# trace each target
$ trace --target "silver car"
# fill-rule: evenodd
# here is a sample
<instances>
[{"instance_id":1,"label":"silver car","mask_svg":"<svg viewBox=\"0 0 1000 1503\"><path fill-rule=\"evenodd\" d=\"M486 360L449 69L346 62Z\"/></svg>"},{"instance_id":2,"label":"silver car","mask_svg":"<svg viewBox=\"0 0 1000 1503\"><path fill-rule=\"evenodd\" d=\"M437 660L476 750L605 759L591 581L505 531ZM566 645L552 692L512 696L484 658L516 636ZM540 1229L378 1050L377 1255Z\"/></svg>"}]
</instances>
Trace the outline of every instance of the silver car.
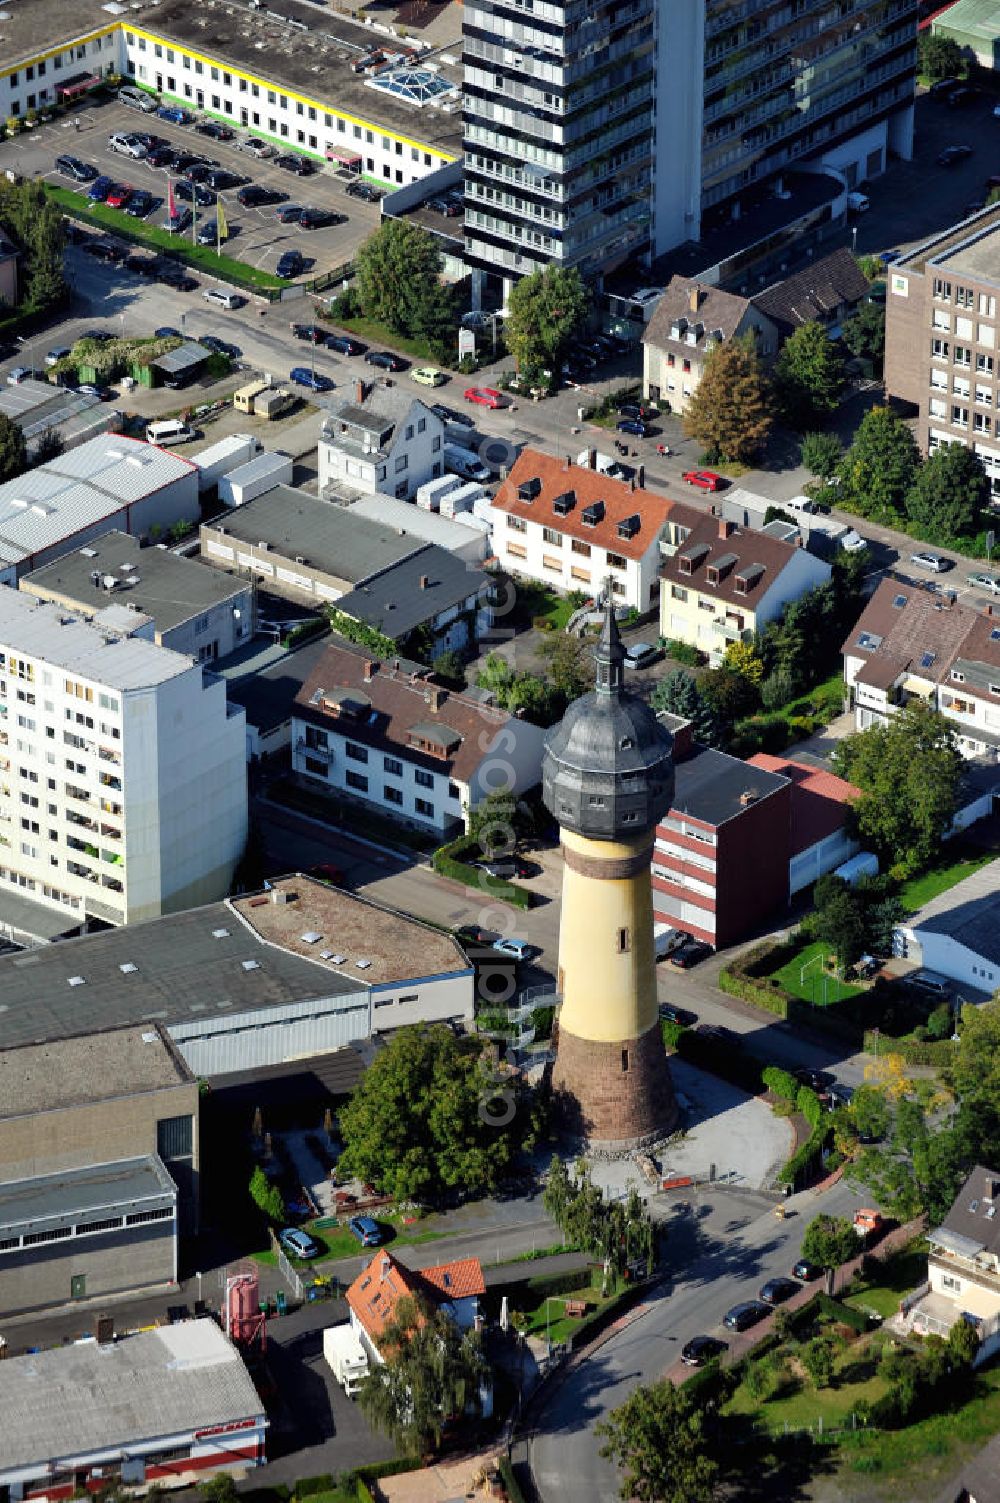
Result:
<instances>
[{"instance_id":1,"label":"silver car","mask_svg":"<svg viewBox=\"0 0 1000 1503\"><path fill-rule=\"evenodd\" d=\"M147 147L131 135L124 133L116 133L109 136L108 145L111 150L137 160L145 158L147 154Z\"/></svg>"},{"instance_id":2,"label":"silver car","mask_svg":"<svg viewBox=\"0 0 1000 1503\"><path fill-rule=\"evenodd\" d=\"M994 595L1000 595L1000 579L984 572L971 573L967 578L968 584L974 588L984 590Z\"/></svg>"},{"instance_id":3,"label":"silver car","mask_svg":"<svg viewBox=\"0 0 1000 1503\"><path fill-rule=\"evenodd\" d=\"M911 563L921 568L937 573L945 572L952 567L951 560L932 552L926 551L918 551L910 555Z\"/></svg>"}]
</instances>

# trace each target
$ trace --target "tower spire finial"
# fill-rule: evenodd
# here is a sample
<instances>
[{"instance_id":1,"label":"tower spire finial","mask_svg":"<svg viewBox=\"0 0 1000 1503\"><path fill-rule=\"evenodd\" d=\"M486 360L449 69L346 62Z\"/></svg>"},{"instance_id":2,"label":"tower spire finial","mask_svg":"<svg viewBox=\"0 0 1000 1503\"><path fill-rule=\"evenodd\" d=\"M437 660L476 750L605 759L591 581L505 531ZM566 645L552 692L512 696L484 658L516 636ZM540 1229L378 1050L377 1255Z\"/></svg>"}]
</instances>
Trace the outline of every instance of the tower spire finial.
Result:
<instances>
[{"instance_id":1,"label":"tower spire finial","mask_svg":"<svg viewBox=\"0 0 1000 1503\"><path fill-rule=\"evenodd\" d=\"M600 638L595 652L596 674L596 689L600 692L611 694L621 693L624 686L624 667L625 651L622 643L616 618L611 576L605 578L603 598L604 619Z\"/></svg>"}]
</instances>

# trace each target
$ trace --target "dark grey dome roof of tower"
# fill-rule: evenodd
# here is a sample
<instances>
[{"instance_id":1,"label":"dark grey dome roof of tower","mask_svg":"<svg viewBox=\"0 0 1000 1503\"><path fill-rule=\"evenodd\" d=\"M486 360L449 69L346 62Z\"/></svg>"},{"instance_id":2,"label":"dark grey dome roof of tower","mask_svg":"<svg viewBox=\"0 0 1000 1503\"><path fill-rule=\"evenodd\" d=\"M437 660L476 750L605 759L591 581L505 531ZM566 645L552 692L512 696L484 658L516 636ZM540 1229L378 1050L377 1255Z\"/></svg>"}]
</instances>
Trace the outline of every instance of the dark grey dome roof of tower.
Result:
<instances>
[{"instance_id":1,"label":"dark grey dome roof of tower","mask_svg":"<svg viewBox=\"0 0 1000 1503\"><path fill-rule=\"evenodd\" d=\"M675 787L671 736L645 702L624 688L624 653L612 609L609 605L596 653L597 685L592 692L571 703L561 723L547 734L543 765L543 801L561 826L594 839L616 839L653 826L669 809Z\"/></svg>"}]
</instances>

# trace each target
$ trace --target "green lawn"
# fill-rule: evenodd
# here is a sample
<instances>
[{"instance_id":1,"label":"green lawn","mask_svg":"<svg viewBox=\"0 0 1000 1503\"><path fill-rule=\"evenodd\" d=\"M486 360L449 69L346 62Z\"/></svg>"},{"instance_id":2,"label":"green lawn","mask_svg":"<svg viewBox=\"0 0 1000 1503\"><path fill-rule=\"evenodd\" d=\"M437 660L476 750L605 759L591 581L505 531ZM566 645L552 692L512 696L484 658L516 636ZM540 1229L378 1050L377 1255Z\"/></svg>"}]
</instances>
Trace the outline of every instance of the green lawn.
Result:
<instances>
[{"instance_id":1,"label":"green lawn","mask_svg":"<svg viewBox=\"0 0 1000 1503\"><path fill-rule=\"evenodd\" d=\"M842 673L838 671L778 711L785 719L800 718L813 718L821 724L827 724L843 711L844 686Z\"/></svg>"},{"instance_id":2,"label":"green lawn","mask_svg":"<svg viewBox=\"0 0 1000 1503\"><path fill-rule=\"evenodd\" d=\"M855 1280L849 1293L841 1300L844 1304L859 1310L874 1311L886 1320L897 1312L901 1298L927 1279L927 1260L926 1251L906 1249L877 1267L877 1274L870 1282Z\"/></svg>"},{"instance_id":3,"label":"green lawn","mask_svg":"<svg viewBox=\"0 0 1000 1503\"><path fill-rule=\"evenodd\" d=\"M863 988L847 984L825 969L824 961L832 953L824 943L816 941L801 950L774 974L774 979L788 992L812 1004L827 1006L860 994Z\"/></svg>"},{"instance_id":4,"label":"green lawn","mask_svg":"<svg viewBox=\"0 0 1000 1503\"><path fill-rule=\"evenodd\" d=\"M953 1471L958 1458L955 1453L970 1454L984 1445L1000 1430L1000 1369L992 1368L977 1375L972 1396L961 1406L935 1414L900 1430L848 1435L842 1439L840 1453L847 1469L904 1479L893 1487L892 1496L903 1498L914 1495L919 1487L921 1496L925 1495L929 1468L932 1474L939 1470L942 1481ZM909 1474L913 1481L912 1492L907 1485L904 1474Z\"/></svg>"},{"instance_id":5,"label":"green lawn","mask_svg":"<svg viewBox=\"0 0 1000 1503\"><path fill-rule=\"evenodd\" d=\"M204 272L214 273L226 280L264 290L278 290L290 285L287 281L226 255L219 256L213 248L196 246L183 235L172 235L153 223L127 216L124 212L101 203L93 203L82 194L44 181L44 189L66 212L83 221L107 228L123 237L159 251L172 251L182 260Z\"/></svg>"},{"instance_id":6,"label":"green lawn","mask_svg":"<svg viewBox=\"0 0 1000 1503\"><path fill-rule=\"evenodd\" d=\"M874 1356L869 1345L869 1338L864 1338L840 1354L832 1386L818 1390L806 1379L793 1379L772 1398L763 1402L752 1397L741 1384L725 1407L725 1414L755 1414L758 1421L771 1430L800 1429L817 1425L821 1418L825 1430L851 1424L850 1415L861 1401L871 1403L886 1393L887 1385L874 1370ZM853 1370L858 1373L858 1381L846 1381L841 1375L850 1374Z\"/></svg>"},{"instance_id":7,"label":"green lawn","mask_svg":"<svg viewBox=\"0 0 1000 1503\"><path fill-rule=\"evenodd\" d=\"M346 1227L320 1227L317 1222L305 1222L302 1227L323 1249L318 1257L308 1260L290 1259L291 1265L300 1271L307 1271L328 1262L350 1257L372 1249L363 1249L354 1235ZM387 1233L383 1246L390 1249L401 1245L414 1246L440 1239L446 1233L439 1231L416 1231L417 1222L413 1227L404 1226L398 1217L377 1215L376 1219ZM276 1266L276 1254L268 1248L252 1254L253 1259L263 1266Z\"/></svg>"},{"instance_id":8,"label":"green lawn","mask_svg":"<svg viewBox=\"0 0 1000 1503\"><path fill-rule=\"evenodd\" d=\"M526 1313L528 1317L525 1329L528 1335L541 1338L547 1337L552 1343L565 1342L573 1332L580 1329L583 1318L566 1316L565 1311L565 1301L586 1300L588 1317L592 1316L618 1296L612 1295L605 1300L597 1289L586 1288L564 1295L550 1296L547 1301L543 1298L537 1308ZM546 1303L548 1308L548 1320L546 1316Z\"/></svg>"},{"instance_id":9,"label":"green lawn","mask_svg":"<svg viewBox=\"0 0 1000 1503\"><path fill-rule=\"evenodd\" d=\"M996 858L996 853L976 851L962 856L958 859L946 860L919 876L910 879L902 885L899 896L905 910L911 914L940 894L947 891L958 883Z\"/></svg>"},{"instance_id":10,"label":"green lawn","mask_svg":"<svg viewBox=\"0 0 1000 1503\"><path fill-rule=\"evenodd\" d=\"M517 589L516 611L519 620L526 626L538 620L546 621L548 630L563 631L574 612L580 606L571 603L570 599L539 582L520 580Z\"/></svg>"}]
</instances>

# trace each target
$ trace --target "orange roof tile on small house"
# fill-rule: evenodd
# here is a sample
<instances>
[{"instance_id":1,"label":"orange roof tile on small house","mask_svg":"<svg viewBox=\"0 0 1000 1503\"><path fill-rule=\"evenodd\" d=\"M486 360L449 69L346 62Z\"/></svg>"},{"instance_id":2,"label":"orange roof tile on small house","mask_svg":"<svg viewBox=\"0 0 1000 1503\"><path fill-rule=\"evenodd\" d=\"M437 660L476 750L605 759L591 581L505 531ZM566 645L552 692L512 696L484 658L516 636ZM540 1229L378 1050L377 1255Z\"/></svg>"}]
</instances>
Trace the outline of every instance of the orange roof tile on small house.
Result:
<instances>
[{"instance_id":1,"label":"orange roof tile on small house","mask_svg":"<svg viewBox=\"0 0 1000 1503\"><path fill-rule=\"evenodd\" d=\"M542 525L556 527L562 533L635 560L642 559L668 520L685 528L694 526L703 515L692 507L582 465L529 448L523 450L494 498L493 507Z\"/></svg>"},{"instance_id":2,"label":"orange roof tile on small house","mask_svg":"<svg viewBox=\"0 0 1000 1503\"><path fill-rule=\"evenodd\" d=\"M386 1328L394 1321L400 1299L422 1297L437 1304L485 1294L485 1286L480 1259L473 1257L457 1260L418 1271L408 1269L389 1252L381 1249L346 1291L346 1301L376 1348Z\"/></svg>"},{"instance_id":3,"label":"orange roof tile on small house","mask_svg":"<svg viewBox=\"0 0 1000 1503\"><path fill-rule=\"evenodd\" d=\"M423 1270L419 1276L425 1284L429 1284L448 1300L460 1299L475 1296L482 1296L485 1292L485 1284L480 1260L474 1256Z\"/></svg>"}]
</instances>

